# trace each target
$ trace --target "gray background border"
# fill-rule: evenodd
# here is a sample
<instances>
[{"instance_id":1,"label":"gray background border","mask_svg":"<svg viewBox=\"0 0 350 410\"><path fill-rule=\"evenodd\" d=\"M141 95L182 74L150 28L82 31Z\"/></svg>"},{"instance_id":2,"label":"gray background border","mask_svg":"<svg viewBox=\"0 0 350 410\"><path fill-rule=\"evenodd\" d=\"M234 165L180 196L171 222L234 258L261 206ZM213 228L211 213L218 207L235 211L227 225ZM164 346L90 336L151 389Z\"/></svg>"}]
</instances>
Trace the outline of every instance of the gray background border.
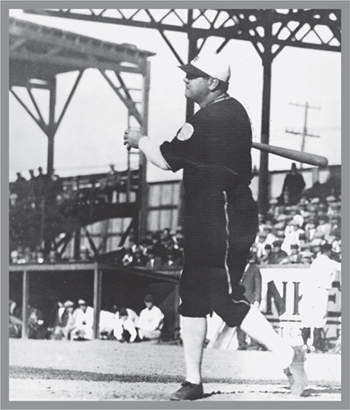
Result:
<instances>
[{"instance_id":1,"label":"gray background border","mask_svg":"<svg viewBox=\"0 0 350 410\"><path fill-rule=\"evenodd\" d=\"M166 1L86 1L82 0L68 1L0 1L1 5L1 114L1 200L0 204L1 214L1 303L2 322L1 343L1 409L113 409L117 408L148 409L176 408L197 409L205 408L242 409L349 409L350 405L349 396L349 299L349 252L345 251L350 249L349 236L349 150L349 114L350 110L349 101L349 42L350 38L349 25L349 1ZM8 376L9 372L8 361L9 340L7 319L8 309L8 294L9 280L8 276L9 252L8 246L9 228L8 220L9 142L9 130L8 37L8 10L18 8L124 8L242 8L248 9L259 8L325 8L342 10L342 169L342 262L343 266L342 285L343 298L342 299L342 398L341 402L240 402L210 402L205 403L189 402L102 402L9 402L8 390L9 386Z\"/></svg>"}]
</instances>

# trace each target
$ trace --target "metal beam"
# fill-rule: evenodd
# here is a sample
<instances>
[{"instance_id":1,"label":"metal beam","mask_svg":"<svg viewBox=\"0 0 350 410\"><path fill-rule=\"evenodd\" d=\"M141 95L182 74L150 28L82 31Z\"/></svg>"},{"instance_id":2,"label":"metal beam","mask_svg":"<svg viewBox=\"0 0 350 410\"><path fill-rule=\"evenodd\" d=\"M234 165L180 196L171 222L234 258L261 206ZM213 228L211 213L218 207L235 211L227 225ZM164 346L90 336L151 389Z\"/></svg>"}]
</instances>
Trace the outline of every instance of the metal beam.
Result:
<instances>
[{"instance_id":1,"label":"metal beam","mask_svg":"<svg viewBox=\"0 0 350 410\"><path fill-rule=\"evenodd\" d=\"M315 35L319 35L321 44L314 43L302 38L294 37L292 41L287 41L282 38L276 38L276 44L285 45L296 47L334 51L340 51L341 14L339 9L314 9L310 10L296 9L285 10L285 12L272 9L192 9L192 18L185 21L179 17L179 10L171 9L161 10L165 13L163 18L157 20L156 15L160 11L139 9L127 18L121 9L112 9L119 12L120 17L111 17L107 15L110 10L106 9L96 15L92 9L89 14L69 10L42 10L24 10L28 13L98 22L143 28L156 29L161 33L168 31L182 32L197 38L205 38L209 36L223 37L227 39L234 39L252 41L256 41L256 29L271 24L282 24L285 29L288 23L295 22L302 23L303 27L310 26ZM339 44L329 44L329 40L322 40L318 27L328 27ZM171 25L165 22L170 15L174 21ZM148 20L142 19L146 12ZM264 43L264 38L259 39Z\"/></svg>"}]
</instances>

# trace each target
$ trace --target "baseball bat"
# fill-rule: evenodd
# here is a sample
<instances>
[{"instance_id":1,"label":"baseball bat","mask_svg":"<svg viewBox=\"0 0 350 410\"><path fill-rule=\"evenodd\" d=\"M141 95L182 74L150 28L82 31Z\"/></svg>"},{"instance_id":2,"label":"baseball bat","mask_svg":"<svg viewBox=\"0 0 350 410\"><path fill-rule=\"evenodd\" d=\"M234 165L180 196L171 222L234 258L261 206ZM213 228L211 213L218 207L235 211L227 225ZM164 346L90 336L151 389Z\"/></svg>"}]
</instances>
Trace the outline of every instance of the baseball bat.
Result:
<instances>
[{"instance_id":1,"label":"baseball bat","mask_svg":"<svg viewBox=\"0 0 350 410\"><path fill-rule=\"evenodd\" d=\"M327 166L328 162L327 158L319 155L304 152L291 149L274 146L267 144L262 143L252 142L252 147L260 150L261 151L266 152L280 156L299 162L317 166L322 167Z\"/></svg>"}]
</instances>

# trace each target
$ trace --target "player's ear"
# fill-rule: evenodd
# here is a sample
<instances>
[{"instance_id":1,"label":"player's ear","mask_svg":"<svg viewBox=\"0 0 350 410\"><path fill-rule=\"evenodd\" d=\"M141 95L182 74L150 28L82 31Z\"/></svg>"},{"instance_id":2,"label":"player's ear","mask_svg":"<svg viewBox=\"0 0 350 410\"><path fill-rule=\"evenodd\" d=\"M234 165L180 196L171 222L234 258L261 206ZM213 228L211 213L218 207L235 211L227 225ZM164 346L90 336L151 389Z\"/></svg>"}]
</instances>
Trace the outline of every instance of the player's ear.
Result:
<instances>
[{"instance_id":1,"label":"player's ear","mask_svg":"<svg viewBox=\"0 0 350 410\"><path fill-rule=\"evenodd\" d=\"M209 88L211 91L215 91L219 85L219 80L217 78L213 78L211 76L209 79Z\"/></svg>"}]
</instances>

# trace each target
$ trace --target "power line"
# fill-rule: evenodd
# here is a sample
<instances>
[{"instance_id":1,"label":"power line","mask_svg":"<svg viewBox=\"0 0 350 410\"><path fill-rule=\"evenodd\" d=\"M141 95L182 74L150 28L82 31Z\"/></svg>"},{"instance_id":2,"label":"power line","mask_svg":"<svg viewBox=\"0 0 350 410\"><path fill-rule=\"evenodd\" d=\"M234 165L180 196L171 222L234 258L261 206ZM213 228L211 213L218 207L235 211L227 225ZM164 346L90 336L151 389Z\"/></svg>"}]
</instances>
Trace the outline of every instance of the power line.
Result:
<instances>
[{"instance_id":1,"label":"power line","mask_svg":"<svg viewBox=\"0 0 350 410\"><path fill-rule=\"evenodd\" d=\"M317 135L308 133L307 128L307 126L308 110L312 108L313 109L320 109L320 107L313 107L308 104L306 101L305 105L303 105L295 103L290 103L290 105L295 105L293 106L301 107L305 109L304 116L304 121L303 132L297 132L286 128L286 132L291 134L298 135L302 135L302 139L301 150L303 153L305 150L306 137L314 137L318 138L321 136ZM302 164L300 164L300 168L302 168Z\"/></svg>"}]
</instances>

